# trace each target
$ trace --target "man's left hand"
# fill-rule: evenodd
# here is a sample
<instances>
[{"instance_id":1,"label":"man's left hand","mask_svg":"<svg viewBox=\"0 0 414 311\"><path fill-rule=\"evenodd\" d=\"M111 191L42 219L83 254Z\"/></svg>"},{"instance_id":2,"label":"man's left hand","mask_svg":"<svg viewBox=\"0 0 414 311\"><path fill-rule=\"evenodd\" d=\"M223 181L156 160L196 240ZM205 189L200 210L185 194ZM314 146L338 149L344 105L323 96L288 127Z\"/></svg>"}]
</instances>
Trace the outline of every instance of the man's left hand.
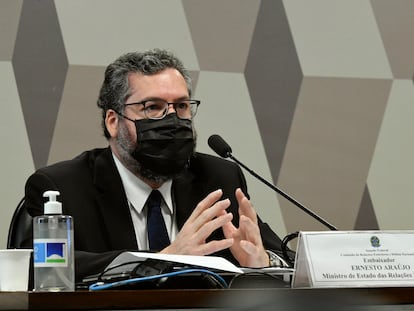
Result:
<instances>
[{"instance_id":1,"label":"man's left hand","mask_svg":"<svg viewBox=\"0 0 414 311\"><path fill-rule=\"evenodd\" d=\"M226 238L233 238L234 242L230 249L233 255L242 267L259 268L269 266L269 258L264 248L261 237L257 219L257 215L253 207L250 202L239 187L235 192L239 207L239 213L240 217L239 222L239 227L237 228L230 222L223 226L223 231Z\"/></svg>"}]
</instances>

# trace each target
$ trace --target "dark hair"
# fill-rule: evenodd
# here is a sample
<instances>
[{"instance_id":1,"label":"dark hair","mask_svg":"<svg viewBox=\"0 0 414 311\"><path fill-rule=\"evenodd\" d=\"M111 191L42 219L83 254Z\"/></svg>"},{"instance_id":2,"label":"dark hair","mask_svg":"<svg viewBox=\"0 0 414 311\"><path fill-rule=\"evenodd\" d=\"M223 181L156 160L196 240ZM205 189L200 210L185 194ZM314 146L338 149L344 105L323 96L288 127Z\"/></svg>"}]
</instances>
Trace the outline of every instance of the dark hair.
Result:
<instances>
[{"instance_id":1,"label":"dark hair","mask_svg":"<svg viewBox=\"0 0 414 311\"><path fill-rule=\"evenodd\" d=\"M123 112L124 104L130 94L128 78L129 73L140 73L146 75L152 75L160 72L168 68L173 68L179 71L182 75L186 82L189 94L191 97L191 79L188 72L181 61L169 51L159 49L155 49L144 52L133 52L122 55L112 63L108 65L105 71L105 77L101 87L97 103L98 107L102 109L102 126L106 139L111 137L105 126L105 119L107 110L111 109L118 112Z\"/></svg>"}]
</instances>

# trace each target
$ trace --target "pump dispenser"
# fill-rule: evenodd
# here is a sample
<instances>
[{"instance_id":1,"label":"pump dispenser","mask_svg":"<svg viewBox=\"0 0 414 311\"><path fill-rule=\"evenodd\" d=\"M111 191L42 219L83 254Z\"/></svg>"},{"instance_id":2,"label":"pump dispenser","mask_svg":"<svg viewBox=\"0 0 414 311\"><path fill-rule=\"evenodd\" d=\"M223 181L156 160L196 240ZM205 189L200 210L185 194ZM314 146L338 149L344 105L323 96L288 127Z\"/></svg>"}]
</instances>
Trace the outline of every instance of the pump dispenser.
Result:
<instances>
[{"instance_id":1,"label":"pump dispenser","mask_svg":"<svg viewBox=\"0 0 414 311\"><path fill-rule=\"evenodd\" d=\"M48 201L44 204L44 215L35 217L33 221L34 269L34 291L74 291L75 287L74 262L73 225L73 221L72 216L62 215L62 205L56 198L61 194L57 191L46 191L42 196L48 197Z\"/></svg>"},{"instance_id":2,"label":"pump dispenser","mask_svg":"<svg viewBox=\"0 0 414 311\"><path fill-rule=\"evenodd\" d=\"M47 197L50 199L44 205L44 213L45 215L54 214L62 214L62 206L61 202L58 202L56 198L59 194L60 195L59 191L48 191L44 192L43 197Z\"/></svg>"}]
</instances>

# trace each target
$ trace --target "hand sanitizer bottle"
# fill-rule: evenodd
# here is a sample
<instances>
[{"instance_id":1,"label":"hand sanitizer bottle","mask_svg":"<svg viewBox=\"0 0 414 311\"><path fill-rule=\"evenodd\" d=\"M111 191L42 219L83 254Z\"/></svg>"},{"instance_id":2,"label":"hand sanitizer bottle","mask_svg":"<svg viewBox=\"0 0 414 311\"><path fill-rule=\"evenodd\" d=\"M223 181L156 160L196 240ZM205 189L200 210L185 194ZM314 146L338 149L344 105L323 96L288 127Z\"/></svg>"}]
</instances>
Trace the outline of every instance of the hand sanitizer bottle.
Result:
<instances>
[{"instance_id":1,"label":"hand sanitizer bottle","mask_svg":"<svg viewBox=\"0 0 414 311\"><path fill-rule=\"evenodd\" d=\"M40 216L34 217L33 221L34 275L34 291L74 291L75 287L74 262L73 225L73 221L72 216L62 215L62 204L55 199L60 193L57 191L47 191L42 195L50 200L44 204L44 215Z\"/></svg>"}]
</instances>

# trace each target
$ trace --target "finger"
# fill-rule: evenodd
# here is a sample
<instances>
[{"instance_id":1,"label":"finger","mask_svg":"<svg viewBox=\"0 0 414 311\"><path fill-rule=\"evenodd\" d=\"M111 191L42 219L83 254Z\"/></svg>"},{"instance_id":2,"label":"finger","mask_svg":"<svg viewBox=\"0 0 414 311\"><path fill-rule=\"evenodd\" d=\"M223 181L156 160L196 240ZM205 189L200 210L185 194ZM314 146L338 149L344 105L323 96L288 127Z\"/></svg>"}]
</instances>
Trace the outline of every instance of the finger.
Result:
<instances>
[{"instance_id":1,"label":"finger","mask_svg":"<svg viewBox=\"0 0 414 311\"><path fill-rule=\"evenodd\" d=\"M243 240L239 242L240 249L241 248L247 255L244 259L242 265L247 267L256 268L264 267L268 266L268 256L263 246L256 246L248 241Z\"/></svg>"},{"instance_id":2,"label":"finger","mask_svg":"<svg viewBox=\"0 0 414 311\"><path fill-rule=\"evenodd\" d=\"M229 199L225 199L217 202L212 206L210 208L206 209L193 220L193 225L196 231L197 230L198 230L207 223L211 221L213 219L228 214L224 211L229 207L230 203Z\"/></svg>"},{"instance_id":3,"label":"finger","mask_svg":"<svg viewBox=\"0 0 414 311\"><path fill-rule=\"evenodd\" d=\"M236 196L239 206L239 214L241 215L245 215L251 219L255 222L257 222L257 215L251 203L244 194L239 187L236 190Z\"/></svg>"},{"instance_id":4,"label":"finger","mask_svg":"<svg viewBox=\"0 0 414 311\"><path fill-rule=\"evenodd\" d=\"M188 219L189 222L194 221L194 219L198 218L201 213L205 210L209 208L216 202L219 200L223 193L221 189L212 192L207 195L203 200L199 202Z\"/></svg>"},{"instance_id":5,"label":"finger","mask_svg":"<svg viewBox=\"0 0 414 311\"><path fill-rule=\"evenodd\" d=\"M182 243L178 243L178 240L176 240L167 247L161 251L161 253L168 254L194 255L198 255L200 256L205 255L209 255L216 252L226 249L232 246L235 241L231 238L228 239L216 240L205 243L204 241L201 243L197 243L193 240L188 245L188 239Z\"/></svg>"},{"instance_id":6,"label":"finger","mask_svg":"<svg viewBox=\"0 0 414 311\"><path fill-rule=\"evenodd\" d=\"M232 238L227 238L229 239L215 240L211 241L202 245L200 248L200 254L198 255L209 255L217 252L222 250L230 248L233 245L234 241Z\"/></svg>"},{"instance_id":7,"label":"finger","mask_svg":"<svg viewBox=\"0 0 414 311\"><path fill-rule=\"evenodd\" d=\"M237 229L233 224L231 221L229 222L224 224L222 227L223 232L225 237L228 238L234 238L237 231Z\"/></svg>"},{"instance_id":8,"label":"finger","mask_svg":"<svg viewBox=\"0 0 414 311\"><path fill-rule=\"evenodd\" d=\"M260 230L257 224L255 223L249 218L243 215L240 217L240 221L239 230L244 238L249 241L256 245L261 245L262 243L261 235L260 234Z\"/></svg>"},{"instance_id":9,"label":"finger","mask_svg":"<svg viewBox=\"0 0 414 311\"><path fill-rule=\"evenodd\" d=\"M230 223L233 217L232 213L226 213L204 223L198 230L196 234L199 241L203 241L208 238L207 237L211 235L213 231L224 226L225 224Z\"/></svg>"},{"instance_id":10,"label":"finger","mask_svg":"<svg viewBox=\"0 0 414 311\"><path fill-rule=\"evenodd\" d=\"M250 242L245 240L241 240L239 243L241 248L247 253L250 255L254 255L258 252L257 247L256 245Z\"/></svg>"},{"instance_id":11,"label":"finger","mask_svg":"<svg viewBox=\"0 0 414 311\"><path fill-rule=\"evenodd\" d=\"M225 200L216 202L212 207L205 210L200 214L199 211L193 212L190 219L187 220L183 226L178 234L177 239L179 236L181 243L179 243L180 248L188 244L195 244L197 245L205 243L205 239L216 229L225 223L231 221L232 217L232 214L227 215L225 210L231 202L229 200ZM208 227L204 229L201 233L199 231L204 225L213 219L221 215L223 215L223 217Z\"/></svg>"}]
</instances>

